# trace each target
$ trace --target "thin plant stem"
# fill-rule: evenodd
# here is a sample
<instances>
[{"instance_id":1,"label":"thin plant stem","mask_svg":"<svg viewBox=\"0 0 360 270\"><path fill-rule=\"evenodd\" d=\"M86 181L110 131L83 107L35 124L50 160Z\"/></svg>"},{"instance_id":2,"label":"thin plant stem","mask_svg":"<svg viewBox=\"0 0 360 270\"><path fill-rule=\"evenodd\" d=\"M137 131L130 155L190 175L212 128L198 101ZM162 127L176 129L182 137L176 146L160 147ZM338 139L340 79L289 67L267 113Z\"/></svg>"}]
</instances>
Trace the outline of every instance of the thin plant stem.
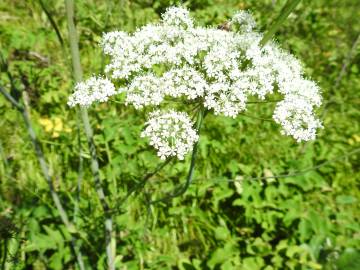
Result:
<instances>
[{"instance_id":1,"label":"thin plant stem","mask_svg":"<svg viewBox=\"0 0 360 270\"><path fill-rule=\"evenodd\" d=\"M1 51L1 44L0 47L0 64L1 66L0 71L2 71L6 73L11 85L11 90L13 90L15 89L15 85L14 80L12 76L12 75L9 70L8 63L5 59ZM10 96L11 98L13 97L11 96Z\"/></svg>"},{"instance_id":2,"label":"thin plant stem","mask_svg":"<svg viewBox=\"0 0 360 270\"><path fill-rule=\"evenodd\" d=\"M348 65L350 64L355 53L358 45L360 44L360 35L358 35L353 44L352 47L344 60L341 71L340 71L339 75L336 80L334 85L334 89L338 88L342 79L345 75L347 70Z\"/></svg>"},{"instance_id":3,"label":"thin plant stem","mask_svg":"<svg viewBox=\"0 0 360 270\"><path fill-rule=\"evenodd\" d=\"M128 190L127 193L124 198L121 199L114 209L114 210L117 209L116 212L120 208L133 193L143 188L150 178L151 178L159 172L173 160L173 158L171 157L164 162L158 165L153 172L147 174L140 179L142 179L141 181L137 183Z\"/></svg>"},{"instance_id":4,"label":"thin plant stem","mask_svg":"<svg viewBox=\"0 0 360 270\"><path fill-rule=\"evenodd\" d=\"M77 218L79 210L79 204L81 191L81 187L83 176L83 164L82 149L81 140L80 121L80 114L78 111L77 116L77 127L78 145L79 159L78 172L77 183L76 196L74 206L74 213L73 220L74 224L77 224Z\"/></svg>"},{"instance_id":5,"label":"thin plant stem","mask_svg":"<svg viewBox=\"0 0 360 270\"><path fill-rule=\"evenodd\" d=\"M106 200L104 191L100 177L99 165L93 137L93 131L90 124L87 109L82 107L80 111L83 124L90 152L91 160L91 169L93 176L96 191L105 215L105 238L106 244L107 264L108 270L115 270L115 258L116 244L115 239L113 236L113 224L110 208ZM78 44L78 37L74 21L74 0L65 0L66 12L68 27L70 47L72 59L74 78L76 82L80 82L82 79L82 70L80 60L80 56Z\"/></svg>"},{"instance_id":6,"label":"thin plant stem","mask_svg":"<svg viewBox=\"0 0 360 270\"><path fill-rule=\"evenodd\" d=\"M57 37L62 48L63 46L64 48L64 42L60 31L56 23L51 14L44 3L43 0L38 0L40 5L42 9L46 15L50 23L54 29Z\"/></svg>"},{"instance_id":7,"label":"thin plant stem","mask_svg":"<svg viewBox=\"0 0 360 270\"><path fill-rule=\"evenodd\" d=\"M107 156L107 158L109 162L110 168L110 170L113 170L112 161L112 156L110 150L109 144L106 138L105 134L104 133L105 149ZM111 180L112 186L112 190L111 192L116 199L118 193L117 192L118 188L117 187L117 180L115 176L115 175L112 174L111 177L111 179L108 179L110 181Z\"/></svg>"},{"instance_id":8,"label":"thin plant stem","mask_svg":"<svg viewBox=\"0 0 360 270\"><path fill-rule=\"evenodd\" d=\"M173 160L173 157L168 158L165 162L164 162L156 167L156 169L152 172L147 174L143 177L143 181L147 181L148 180L155 175L160 171Z\"/></svg>"},{"instance_id":9,"label":"thin plant stem","mask_svg":"<svg viewBox=\"0 0 360 270\"><path fill-rule=\"evenodd\" d=\"M6 268L6 262L8 250L8 241L6 238L3 243L4 250L2 255L3 255L1 266L1 270L5 270Z\"/></svg>"},{"instance_id":10,"label":"thin plant stem","mask_svg":"<svg viewBox=\"0 0 360 270\"><path fill-rule=\"evenodd\" d=\"M333 159L325 161L317 165L300 170L293 172L295 173L290 173L277 175L260 177L245 177L241 179L237 180L238 179L220 179L213 181L213 183L222 182L236 182L258 180L264 180L271 179L284 178L300 176L304 175L310 172L318 169L327 165L356 154L360 153L360 147L343 155L337 157ZM195 182L199 182L201 181L197 181Z\"/></svg>"},{"instance_id":11,"label":"thin plant stem","mask_svg":"<svg viewBox=\"0 0 360 270\"><path fill-rule=\"evenodd\" d=\"M249 104L259 104L272 103L276 103L281 101L283 100L269 100L265 101L252 101L246 102L247 106Z\"/></svg>"},{"instance_id":12,"label":"thin plant stem","mask_svg":"<svg viewBox=\"0 0 360 270\"><path fill-rule=\"evenodd\" d=\"M4 165L4 169L7 175L7 169L9 165L6 157L4 151L1 140L0 143L0 155L3 160Z\"/></svg>"},{"instance_id":13,"label":"thin plant stem","mask_svg":"<svg viewBox=\"0 0 360 270\"><path fill-rule=\"evenodd\" d=\"M3 95L22 115L27 131L35 149L35 152L43 175L48 184L51 196L59 213L61 219L63 223L66 227L70 234L73 234L76 230L73 224L70 222L67 214L54 187L45 158L38 139L34 130L27 107L22 105L17 101L0 85L0 91ZM74 245L74 250L80 269L85 270L81 252Z\"/></svg>"},{"instance_id":14,"label":"thin plant stem","mask_svg":"<svg viewBox=\"0 0 360 270\"><path fill-rule=\"evenodd\" d=\"M337 89L340 85L341 81L346 74L349 65L352 61L355 54L357 48L360 43L360 35L358 35L353 44L350 50L343 61L342 67L340 72L333 85L334 86L330 89L336 91ZM328 111L328 105L334 102L334 97L331 97L324 105L324 109L322 113L320 119L324 119ZM349 101L346 102L349 103Z\"/></svg>"},{"instance_id":15,"label":"thin plant stem","mask_svg":"<svg viewBox=\"0 0 360 270\"><path fill-rule=\"evenodd\" d=\"M23 112L24 109L21 104L16 101L1 85L0 87L0 91L5 98L15 107L18 111Z\"/></svg>"},{"instance_id":16,"label":"thin plant stem","mask_svg":"<svg viewBox=\"0 0 360 270\"><path fill-rule=\"evenodd\" d=\"M273 119L267 118L263 118L250 115L244 113L240 113L241 115L249 118L263 121L273 122Z\"/></svg>"},{"instance_id":17,"label":"thin plant stem","mask_svg":"<svg viewBox=\"0 0 360 270\"><path fill-rule=\"evenodd\" d=\"M340 85L341 81L345 75L346 75L348 66L352 61L355 54L357 48L360 43L360 35L358 35L353 44L350 50L343 61L342 67L340 72L334 83L332 88L330 89L336 91L337 89ZM325 102L323 106L323 110L321 114L320 119L323 121L329 110L329 103L330 105L333 101L334 103L334 99L332 96L330 99ZM299 154L302 154L311 142L308 142L303 145L303 147L299 150ZM348 100L347 103L351 103Z\"/></svg>"}]
</instances>

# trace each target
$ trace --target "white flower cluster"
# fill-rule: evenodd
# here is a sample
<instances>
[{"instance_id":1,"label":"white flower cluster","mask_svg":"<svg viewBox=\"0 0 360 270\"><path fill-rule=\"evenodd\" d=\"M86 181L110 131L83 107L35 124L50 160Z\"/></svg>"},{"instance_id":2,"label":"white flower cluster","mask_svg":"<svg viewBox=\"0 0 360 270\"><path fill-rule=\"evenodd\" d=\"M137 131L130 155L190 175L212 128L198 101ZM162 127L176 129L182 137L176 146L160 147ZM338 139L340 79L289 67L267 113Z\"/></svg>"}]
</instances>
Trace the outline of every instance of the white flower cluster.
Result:
<instances>
[{"instance_id":1,"label":"white flower cluster","mask_svg":"<svg viewBox=\"0 0 360 270\"><path fill-rule=\"evenodd\" d=\"M283 88L279 88L285 96L284 100L277 104L273 117L276 122L282 125L283 128L282 133L286 135L291 135L299 142L303 140L306 141L315 139L317 129L322 127L320 120L315 117L313 113L313 108L321 105L321 97L319 94L320 91L317 85L312 81L306 80L300 77L294 79L291 81L286 81L282 83Z\"/></svg>"},{"instance_id":2,"label":"white flower cluster","mask_svg":"<svg viewBox=\"0 0 360 270\"><path fill-rule=\"evenodd\" d=\"M162 20L164 25L174 26L181 27L186 29L187 28L193 27L193 22L191 18L188 10L181 8L175 8L174 7L167 9L167 13L166 11L162 16Z\"/></svg>"},{"instance_id":3,"label":"white flower cluster","mask_svg":"<svg viewBox=\"0 0 360 270\"><path fill-rule=\"evenodd\" d=\"M198 97L202 97L207 89L207 83L200 73L199 73L194 69L190 67L183 67L178 69L174 68L166 72L161 76L157 76L151 72L140 75L134 78L127 87L123 87L118 91L126 93L126 104L132 104L137 110L149 105L156 106L162 102L165 96L168 96L176 98L184 95L187 99L192 100Z\"/></svg>"},{"instance_id":4,"label":"white flower cluster","mask_svg":"<svg viewBox=\"0 0 360 270\"><path fill-rule=\"evenodd\" d=\"M243 11L236 13L229 24L232 31L194 26L193 20L186 9L179 7L170 7L163 15L159 24L149 24L132 33L117 31L104 34L101 44L104 53L110 56L110 63L104 68L109 78L118 82L121 86L118 92L126 93L126 104L132 104L137 110L147 106L161 107L166 98L172 100L176 98L186 99L203 106L217 114L234 117L246 109L246 102L251 95L264 100L267 95L278 92L284 96L284 100L278 103L273 116L274 120L282 126L282 133L293 136L297 141L314 139L317 130L322 124L314 117L314 109L321 104L320 89L314 82L304 78L301 65L298 60L282 50L273 41L264 46L261 45L262 34L255 31L256 24L250 13ZM106 100L108 96L115 94L114 87L107 81L96 89L94 85L88 86L88 83L76 87L76 91L70 99L69 104L87 105L96 100ZM152 144L158 149L161 156L180 155L172 147L164 148L164 137L159 136L158 141L163 141L161 145L156 143L155 137L151 137ZM177 114L173 112L164 115L176 118ZM151 115L155 120L160 117L158 113ZM184 154L184 149L190 149L183 146L180 157Z\"/></svg>"},{"instance_id":5,"label":"white flower cluster","mask_svg":"<svg viewBox=\"0 0 360 270\"><path fill-rule=\"evenodd\" d=\"M190 118L188 117L186 113L181 112L177 112L173 110L163 111L158 110L150 114L150 118L146 123L146 127L140 136L144 137L148 137L152 146L158 150L158 155L161 159L165 159L169 156L177 156L179 160L184 160L184 155L190 151L194 143L198 140L198 136L196 132L192 127L193 125Z\"/></svg>"},{"instance_id":6,"label":"white flower cluster","mask_svg":"<svg viewBox=\"0 0 360 270\"><path fill-rule=\"evenodd\" d=\"M81 82L76 84L75 88L75 92L70 96L68 101L68 105L72 107L76 105L85 106L90 106L93 102L98 101L102 102L107 101L110 96L117 94L115 87L111 81L105 78L99 77L90 77L87 81Z\"/></svg>"}]
</instances>

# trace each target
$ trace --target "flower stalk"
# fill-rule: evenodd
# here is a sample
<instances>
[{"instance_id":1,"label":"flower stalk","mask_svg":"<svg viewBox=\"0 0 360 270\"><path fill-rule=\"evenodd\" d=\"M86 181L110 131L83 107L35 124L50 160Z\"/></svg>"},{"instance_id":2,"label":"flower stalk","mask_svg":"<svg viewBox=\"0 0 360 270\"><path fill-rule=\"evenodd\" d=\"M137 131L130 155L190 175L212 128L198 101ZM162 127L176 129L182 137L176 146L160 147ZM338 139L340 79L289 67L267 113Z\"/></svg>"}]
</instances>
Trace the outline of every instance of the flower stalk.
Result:
<instances>
[{"instance_id":1,"label":"flower stalk","mask_svg":"<svg viewBox=\"0 0 360 270\"><path fill-rule=\"evenodd\" d=\"M112 217L110 209L105 197L105 193L103 187L100 177L99 165L97 157L96 149L93 137L93 131L90 124L87 109L83 106L80 110L81 117L83 124L90 152L91 160L91 169L93 176L96 191L105 215L105 231L107 262L107 266L109 270L115 270L115 258L116 244L115 239L113 236L112 221ZM76 82L80 82L82 79L82 70L80 62L80 56L78 44L78 38L74 22L74 0L65 0L66 12L68 27L70 46L72 61L74 78Z\"/></svg>"}]
</instances>

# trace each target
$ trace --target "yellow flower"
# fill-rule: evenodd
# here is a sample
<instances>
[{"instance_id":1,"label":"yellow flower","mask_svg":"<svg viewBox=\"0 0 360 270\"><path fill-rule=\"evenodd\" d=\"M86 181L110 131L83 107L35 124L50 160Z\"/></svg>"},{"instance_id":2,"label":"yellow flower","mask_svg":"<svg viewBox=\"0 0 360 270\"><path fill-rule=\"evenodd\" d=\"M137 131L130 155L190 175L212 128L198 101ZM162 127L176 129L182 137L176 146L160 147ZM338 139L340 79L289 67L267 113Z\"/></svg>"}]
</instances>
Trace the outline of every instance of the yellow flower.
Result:
<instances>
[{"instance_id":1,"label":"yellow flower","mask_svg":"<svg viewBox=\"0 0 360 270\"><path fill-rule=\"evenodd\" d=\"M53 124L51 120L47 118L40 118L39 122L44 128L46 132L51 132L53 128Z\"/></svg>"},{"instance_id":2,"label":"yellow flower","mask_svg":"<svg viewBox=\"0 0 360 270\"><path fill-rule=\"evenodd\" d=\"M352 137L348 139L348 143L351 145L356 144L360 142L360 136L356 134L352 135Z\"/></svg>"},{"instance_id":3,"label":"yellow flower","mask_svg":"<svg viewBox=\"0 0 360 270\"><path fill-rule=\"evenodd\" d=\"M63 129L63 123L61 119L62 118L56 117L54 119L54 131L61 132Z\"/></svg>"},{"instance_id":4,"label":"yellow flower","mask_svg":"<svg viewBox=\"0 0 360 270\"><path fill-rule=\"evenodd\" d=\"M46 118L40 118L39 121L40 125L42 125L47 133L50 133L52 138L57 138L59 137L61 132L66 132L68 133L72 131L71 128L65 126L63 121L60 117L56 117L52 119Z\"/></svg>"}]
</instances>

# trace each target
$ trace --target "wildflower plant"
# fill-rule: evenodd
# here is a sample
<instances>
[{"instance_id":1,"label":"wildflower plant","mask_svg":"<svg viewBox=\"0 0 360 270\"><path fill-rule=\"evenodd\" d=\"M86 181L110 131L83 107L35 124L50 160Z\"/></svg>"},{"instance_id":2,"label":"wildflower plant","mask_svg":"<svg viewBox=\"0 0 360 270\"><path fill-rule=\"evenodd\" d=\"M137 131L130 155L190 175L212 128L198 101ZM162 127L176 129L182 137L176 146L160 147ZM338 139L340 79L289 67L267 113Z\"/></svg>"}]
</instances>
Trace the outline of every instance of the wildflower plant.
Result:
<instances>
[{"instance_id":1,"label":"wildflower plant","mask_svg":"<svg viewBox=\"0 0 360 270\"><path fill-rule=\"evenodd\" d=\"M321 105L320 90L316 83L304 77L301 63L294 57L280 48L275 42L270 42L263 46L261 42L263 35L256 30L256 23L250 13L241 11L234 15L229 24L229 31L215 28L196 26L186 9L179 7L169 7L158 24L149 24L131 33L116 31L104 34L101 45L105 54L109 56L110 61L105 68L106 77L94 77L76 85L74 94L70 98L68 103L71 107L77 105L88 106L96 101L102 102L115 95L124 93L126 105L132 104L138 110L148 107L154 108L156 112L150 113L141 137L147 137L162 159L172 156L183 159L200 137L187 112L196 110L203 115L204 111L211 111L216 115L222 115L235 118L246 109L249 98L256 97L263 101L269 94L278 93L283 97L276 105L273 116L274 121L281 125L283 134L291 136L299 142L315 139L317 129L323 127L313 111Z\"/></svg>"}]
</instances>

